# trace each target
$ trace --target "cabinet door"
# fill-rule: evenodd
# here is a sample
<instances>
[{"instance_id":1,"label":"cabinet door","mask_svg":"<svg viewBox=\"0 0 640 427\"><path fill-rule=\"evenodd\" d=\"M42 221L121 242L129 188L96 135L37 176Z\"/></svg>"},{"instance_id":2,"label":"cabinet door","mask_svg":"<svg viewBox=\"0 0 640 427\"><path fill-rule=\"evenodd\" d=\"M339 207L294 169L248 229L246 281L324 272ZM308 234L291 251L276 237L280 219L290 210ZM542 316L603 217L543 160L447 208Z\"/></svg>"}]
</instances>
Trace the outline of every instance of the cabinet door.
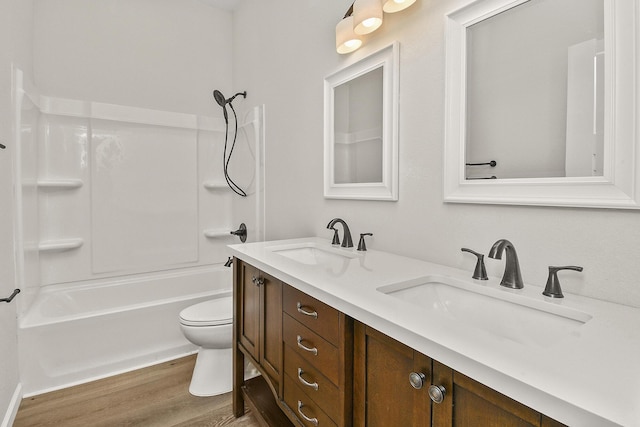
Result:
<instances>
[{"instance_id":1,"label":"cabinet door","mask_svg":"<svg viewBox=\"0 0 640 427\"><path fill-rule=\"evenodd\" d=\"M562 426L562 424L548 418L536 411L436 361L433 361L433 385L441 386L445 391L445 397L443 403L433 404L433 427L489 427L498 426L513 427L550 426Z\"/></svg>"},{"instance_id":2,"label":"cabinet door","mask_svg":"<svg viewBox=\"0 0 640 427\"><path fill-rule=\"evenodd\" d=\"M429 426L431 422L431 403L427 390L431 382L431 359L371 328L356 322L354 333L354 426L369 427L410 426L414 427ZM416 390L409 381L411 373L423 374L423 387Z\"/></svg>"},{"instance_id":3,"label":"cabinet door","mask_svg":"<svg viewBox=\"0 0 640 427\"><path fill-rule=\"evenodd\" d=\"M260 305L261 309L260 342L260 363L273 382L276 387L280 382L280 378L282 367L282 346L282 282L264 273L261 273L261 301Z\"/></svg>"},{"instance_id":4,"label":"cabinet door","mask_svg":"<svg viewBox=\"0 0 640 427\"><path fill-rule=\"evenodd\" d=\"M252 266L243 262L238 262L237 283L237 288L239 303L238 337L242 345L251 355L255 360L259 361L260 319L260 288L257 281L259 277L259 270Z\"/></svg>"}]
</instances>

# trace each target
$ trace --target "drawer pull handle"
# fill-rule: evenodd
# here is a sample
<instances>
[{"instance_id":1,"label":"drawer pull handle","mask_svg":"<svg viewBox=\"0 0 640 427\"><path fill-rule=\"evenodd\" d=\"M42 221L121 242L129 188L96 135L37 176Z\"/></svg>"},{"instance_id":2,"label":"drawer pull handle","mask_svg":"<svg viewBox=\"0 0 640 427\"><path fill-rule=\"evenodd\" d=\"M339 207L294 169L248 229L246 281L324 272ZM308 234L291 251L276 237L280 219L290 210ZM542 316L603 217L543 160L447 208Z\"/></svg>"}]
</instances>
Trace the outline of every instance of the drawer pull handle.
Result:
<instances>
[{"instance_id":1,"label":"drawer pull handle","mask_svg":"<svg viewBox=\"0 0 640 427\"><path fill-rule=\"evenodd\" d=\"M319 386L317 382L312 382L314 383L309 382L302 377L302 374L305 372L300 368L298 368L297 371L298 378L301 383L306 386L312 388L316 391L318 390Z\"/></svg>"},{"instance_id":2,"label":"drawer pull handle","mask_svg":"<svg viewBox=\"0 0 640 427\"><path fill-rule=\"evenodd\" d=\"M317 355L318 353L318 349L315 347L311 348L306 346L303 344L302 343L303 339L299 334L297 337L297 343L298 347L306 351L315 354L313 355Z\"/></svg>"},{"instance_id":3,"label":"drawer pull handle","mask_svg":"<svg viewBox=\"0 0 640 427\"><path fill-rule=\"evenodd\" d=\"M300 400L298 400L297 404L297 408L298 412L303 419L311 423L315 426L318 426L318 419L314 417L314 418L309 417L302 412L302 410L303 406L304 406Z\"/></svg>"},{"instance_id":4,"label":"drawer pull handle","mask_svg":"<svg viewBox=\"0 0 640 427\"><path fill-rule=\"evenodd\" d=\"M316 319L318 318L318 314L315 310L313 311L307 311L303 308L304 306L299 302L297 302L297 311L302 314L308 316L312 317Z\"/></svg>"}]
</instances>

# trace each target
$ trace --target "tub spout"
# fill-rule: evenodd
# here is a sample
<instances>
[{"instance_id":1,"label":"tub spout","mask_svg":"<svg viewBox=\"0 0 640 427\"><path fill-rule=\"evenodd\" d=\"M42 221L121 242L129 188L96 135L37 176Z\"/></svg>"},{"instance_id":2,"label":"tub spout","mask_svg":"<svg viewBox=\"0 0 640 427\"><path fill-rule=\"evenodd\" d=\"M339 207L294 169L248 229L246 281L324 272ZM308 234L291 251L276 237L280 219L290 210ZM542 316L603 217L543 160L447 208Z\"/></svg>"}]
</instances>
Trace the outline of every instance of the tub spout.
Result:
<instances>
[{"instance_id":1,"label":"tub spout","mask_svg":"<svg viewBox=\"0 0 640 427\"><path fill-rule=\"evenodd\" d=\"M233 261L232 257L228 257L228 259L224 264L225 267L231 267L233 265Z\"/></svg>"}]
</instances>

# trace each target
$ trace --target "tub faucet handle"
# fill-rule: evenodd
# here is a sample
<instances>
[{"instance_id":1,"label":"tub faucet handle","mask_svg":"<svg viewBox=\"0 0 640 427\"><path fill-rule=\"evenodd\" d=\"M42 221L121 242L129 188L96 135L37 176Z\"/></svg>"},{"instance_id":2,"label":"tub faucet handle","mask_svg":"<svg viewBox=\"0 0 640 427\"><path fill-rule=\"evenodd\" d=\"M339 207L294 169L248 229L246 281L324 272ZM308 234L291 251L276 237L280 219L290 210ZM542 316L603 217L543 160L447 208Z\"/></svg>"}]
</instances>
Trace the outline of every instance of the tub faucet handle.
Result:
<instances>
[{"instance_id":1,"label":"tub faucet handle","mask_svg":"<svg viewBox=\"0 0 640 427\"><path fill-rule=\"evenodd\" d=\"M235 235L239 237L242 243L246 242L247 236L247 228L245 224L246 223L241 223L238 229L230 232L231 235Z\"/></svg>"},{"instance_id":2,"label":"tub faucet handle","mask_svg":"<svg viewBox=\"0 0 640 427\"><path fill-rule=\"evenodd\" d=\"M543 295L554 298L563 298L564 296L562 292L559 280L557 276L557 272L561 270L572 270L581 272L584 268L577 266L559 266L561 267L548 266L549 273L546 285L544 290L542 293Z\"/></svg>"},{"instance_id":3,"label":"tub faucet handle","mask_svg":"<svg viewBox=\"0 0 640 427\"><path fill-rule=\"evenodd\" d=\"M477 260L473 275L472 276L473 279L482 280L488 280L488 278L484 262L484 255L467 248L461 248L461 251L470 253L476 256Z\"/></svg>"}]
</instances>

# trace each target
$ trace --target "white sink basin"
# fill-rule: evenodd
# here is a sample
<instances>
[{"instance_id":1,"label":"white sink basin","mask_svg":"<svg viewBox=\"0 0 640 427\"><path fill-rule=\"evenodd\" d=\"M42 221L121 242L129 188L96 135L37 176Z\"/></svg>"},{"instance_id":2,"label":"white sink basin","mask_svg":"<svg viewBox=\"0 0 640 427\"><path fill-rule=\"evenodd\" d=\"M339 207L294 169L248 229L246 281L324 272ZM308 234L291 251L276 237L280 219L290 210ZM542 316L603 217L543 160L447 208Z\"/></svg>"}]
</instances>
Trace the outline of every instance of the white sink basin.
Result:
<instances>
[{"instance_id":1,"label":"white sink basin","mask_svg":"<svg viewBox=\"0 0 640 427\"><path fill-rule=\"evenodd\" d=\"M312 265L331 264L331 263L348 261L350 259L358 257L358 254L351 252L347 249L340 249L329 246L320 245L312 242L270 247L268 249L273 252L303 264Z\"/></svg>"},{"instance_id":2,"label":"white sink basin","mask_svg":"<svg viewBox=\"0 0 640 427\"><path fill-rule=\"evenodd\" d=\"M421 310L428 310L447 319L459 322L470 328L479 328L499 338L540 347L548 347L573 335L579 335L581 327L593 317L589 314L540 299L540 300L520 295L513 291L493 288L444 276L433 275L401 283L380 287L377 291L419 306Z\"/></svg>"}]
</instances>

